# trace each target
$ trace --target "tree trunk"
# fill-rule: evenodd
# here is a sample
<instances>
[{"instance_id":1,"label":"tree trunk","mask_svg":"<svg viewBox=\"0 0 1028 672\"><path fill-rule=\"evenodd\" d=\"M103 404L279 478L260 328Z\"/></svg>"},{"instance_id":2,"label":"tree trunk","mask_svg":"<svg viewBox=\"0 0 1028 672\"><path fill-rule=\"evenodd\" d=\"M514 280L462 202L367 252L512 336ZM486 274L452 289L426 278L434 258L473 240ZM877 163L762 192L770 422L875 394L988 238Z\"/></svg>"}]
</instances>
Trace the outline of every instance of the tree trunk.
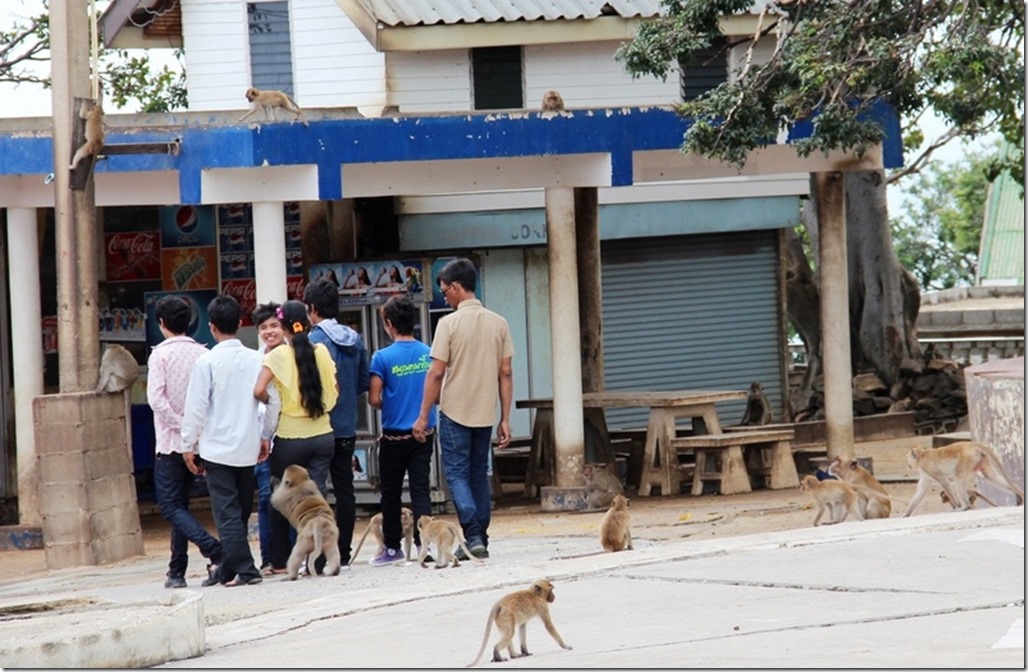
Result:
<instances>
[{"instance_id":1,"label":"tree trunk","mask_svg":"<svg viewBox=\"0 0 1028 672\"><path fill-rule=\"evenodd\" d=\"M920 289L914 276L901 265L894 251L887 208L885 179L883 171L852 171L845 174L851 351L854 374L871 371L877 374L886 385L891 386L905 374L921 373L922 355L916 331L916 320L920 305ZM822 372L819 280L804 252L802 244L794 231L788 231L786 249L789 267L786 274L787 314L806 346L808 367L802 385L793 395L792 402L796 420L809 419L813 409L820 406L816 384ZM810 200L804 209L803 220L812 243L812 249L817 251L816 190L812 187Z\"/></svg>"},{"instance_id":2,"label":"tree trunk","mask_svg":"<svg viewBox=\"0 0 1028 672\"><path fill-rule=\"evenodd\" d=\"M900 264L893 247L886 198L886 186L883 171L854 171L846 174L845 184L847 215L847 232L851 334L854 373L873 370L889 387L899 380L901 372L916 373L921 371L921 352L916 333L916 319L920 302L920 290L914 277Z\"/></svg>"}]
</instances>

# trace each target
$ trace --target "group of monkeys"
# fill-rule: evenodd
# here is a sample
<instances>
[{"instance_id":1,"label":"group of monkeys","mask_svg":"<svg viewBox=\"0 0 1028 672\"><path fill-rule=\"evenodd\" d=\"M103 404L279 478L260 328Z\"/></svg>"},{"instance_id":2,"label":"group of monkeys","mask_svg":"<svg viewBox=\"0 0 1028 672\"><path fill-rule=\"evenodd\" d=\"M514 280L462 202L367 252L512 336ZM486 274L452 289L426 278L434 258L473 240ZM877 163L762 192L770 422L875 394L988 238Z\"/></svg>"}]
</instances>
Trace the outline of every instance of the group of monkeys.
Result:
<instances>
[{"instance_id":1,"label":"group of monkeys","mask_svg":"<svg viewBox=\"0 0 1028 672\"><path fill-rule=\"evenodd\" d=\"M907 455L908 464L921 472L916 492L902 515L907 517L924 497L932 480L941 486L943 499L959 510L969 509L978 497L994 505L976 489L976 475L1015 495L1019 506L1024 502L1023 492L1011 480L996 455L984 445L973 442L960 442L936 449L912 448ZM303 559L326 554L325 574L335 575L340 571L339 534L332 510L304 467L293 465L287 467L281 480L274 479L271 504L283 514L298 533L287 566L286 580L296 580ZM817 508L814 526L828 513L826 524L840 523L850 514L859 520L890 517L892 498L881 484L850 455L837 457L827 469L837 480L820 481L813 475L804 476L799 487L809 495ZM526 623L537 616L560 647L569 649L554 625L548 607L554 600L553 584L542 578L528 588L505 595L491 606L479 652L468 667L476 665L483 655L494 623L501 636L493 648L493 662L503 662L501 652L506 648L511 658L529 655L526 642ZM600 524L600 543L606 553L633 549L628 504L619 478L603 464L586 464L583 471L586 482L586 500L592 507L609 506ZM435 551L436 569L460 565L453 549L459 546L469 558L484 563L469 551L461 529L456 523L422 515L417 522L421 543L418 562L424 568L429 550ZM375 514L366 527L350 560L352 565L370 531L376 537L379 554L383 551L382 514ZM410 560L415 516L405 507L401 513L405 557ZM516 628L520 634L520 652L516 651L513 642Z\"/></svg>"},{"instance_id":2,"label":"group of monkeys","mask_svg":"<svg viewBox=\"0 0 1028 672\"><path fill-rule=\"evenodd\" d=\"M291 113L306 126L310 125L303 111L289 95L279 90L263 90L249 86L244 95L251 107L237 120L241 123L263 110L266 121L276 121L276 110L281 109ZM80 107L79 117L85 121L84 141L77 149L70 162L69 169L74 171L81 162L88 157L96 158L103 147L105 137L103 116L104 111L98 102L92 106L84 104ZM544 94L540 108L542 112L557 112L564 111L565 107L563 99L557 91L549 90Z\"/></svg>"},{"instance_id":3,"label":"group of monkeys","mask_svg":"<svg viewBox=\"0 0 1028 672\"><path fill-rule=\"evenodd\" d=\"M976 489L976 479L979 473L991 484L1015 495L1018 506L1024 503L1024 494L1009 476L993 451L980 443L964 441L932 449L916 446L908 452L906 458L909 466L919 470L919 480L914 494L901 516L908 517L924 497L931 483L936 481L942 489L941 499L957 510L972 508L979 497L990 505L996 505ZM851 456L843 455L833 460L827 471L838 480L821 480L810 474L801 479L800 488L810 496L817 509L813 523L816 527L827 512L827 525L842 522L849 514L859 520L891 517L891 502L896 501L874 477Z\"/></svg>"}]
</instances>

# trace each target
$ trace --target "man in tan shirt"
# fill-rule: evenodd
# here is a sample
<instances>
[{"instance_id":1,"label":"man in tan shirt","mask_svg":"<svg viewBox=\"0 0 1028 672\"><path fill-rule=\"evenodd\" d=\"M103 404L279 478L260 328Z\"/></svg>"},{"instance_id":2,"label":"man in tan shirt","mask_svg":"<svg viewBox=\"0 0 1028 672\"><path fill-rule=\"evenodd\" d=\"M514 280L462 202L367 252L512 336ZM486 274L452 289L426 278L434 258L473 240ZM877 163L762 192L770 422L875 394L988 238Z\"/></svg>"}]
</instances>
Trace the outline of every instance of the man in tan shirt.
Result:
<instances>
[{"instance_id":1,"label":"man in tan shirt","mask_svg":"<svg viewBox=\"0 0 1028 672\"><path fill-rule=\"evenodd\" d=\"M492 425L495 419L496 399L500 400L500 419L496 429L498 447L505 448L511 439L509 420L513 391L512 368L513 346L507 321L501 316L485 308L475 295L477 276L473 262L462 258L450 262L439 272L436 281L445 301L457 310L439 320L431 347L432 362L426 377L420 413L412 429L415 439L423 442L432 405L438 403L440 411L438 425L443 469L469 549L476 557L487 558L491 500L488 469L491 452ZM465 560L461 551L457 557Z\"/></svg>"}]
</instances>

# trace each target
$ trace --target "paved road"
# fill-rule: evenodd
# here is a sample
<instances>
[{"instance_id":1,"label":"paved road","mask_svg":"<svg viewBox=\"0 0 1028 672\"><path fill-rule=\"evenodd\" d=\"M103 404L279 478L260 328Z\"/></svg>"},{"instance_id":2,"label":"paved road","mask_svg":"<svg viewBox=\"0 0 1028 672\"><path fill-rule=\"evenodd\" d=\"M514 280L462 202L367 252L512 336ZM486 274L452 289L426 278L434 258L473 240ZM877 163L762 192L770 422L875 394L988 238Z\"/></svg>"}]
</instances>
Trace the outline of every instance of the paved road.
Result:
<instances>
[{"instance_id":1,"label":"paved road","mask_svg":"<svg viewBox=\"0 0 1028 672\"><path fill-rule=\"evenodd\" d=\"M209 654L168 667L295 665L310 667L460 667L471 661L481 639L486 614L494 599L543 575L555 580L557 600L551 607L558 629L574 650L562 651L536 622L528 627L532 657L506 664L510 667L1024 667L1024 587L1023 510L1005 509L1006 516L983 516L983 526L952 529L958 514L936 514L937 521L882 521L698 543L648 547L634 553L608 554L539 562L511 568L471 567L430 573L432 582L424 586L418 566L366 569L393 579L381 587L329 595L277 613L208 629Z\"/></svg>"},{"instance_id":2,"label":"paved road","mask_svg":"<svg viewBox=\"0 0 1028 672\"><path fill-rule=\"evenodd\" d=\"M257 586L165 591L155 581L164 559L139 560L112 567L63 570L29 582L0 584L0 605L26 596L90 596L112 602L168 599L166 595L202 595L207 653L199 657L167 663L164 667L347 667L370 668L463 667L478 651L489 606L500 596L543 576L554 580L556 595L551 614L572 651L561 650L536 621L527 626L531 657L507 662L504 667L1006 667L1025 668L1023 506L860 522L721 539L641 543L635 552L597 554L594 539L496 539L489 563L437 571L409 565L385 567L356 566L338 577L314 577L293 582L269 581ZM0 618L0 665L8 626ZM49 630L42 615L35 629Z\"/></svg>"}]
</instances>

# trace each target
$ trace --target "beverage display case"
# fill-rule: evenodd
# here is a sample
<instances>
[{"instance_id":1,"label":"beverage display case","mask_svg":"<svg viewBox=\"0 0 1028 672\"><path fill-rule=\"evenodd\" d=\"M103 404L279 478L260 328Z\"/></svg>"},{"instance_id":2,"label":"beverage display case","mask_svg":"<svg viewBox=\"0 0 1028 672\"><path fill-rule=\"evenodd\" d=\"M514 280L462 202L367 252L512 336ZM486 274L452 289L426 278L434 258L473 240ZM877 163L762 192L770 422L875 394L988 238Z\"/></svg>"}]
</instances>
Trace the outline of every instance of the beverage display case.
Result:
<instances>
[{"instance_id":1,"label":"beverage display case","mask_svg":"<svg viewBox=\"0 0 1028 672\"><path fill-rule=\"evenodd\" d=\"M311 280L325 277L340 284L340 301L338 321L352 328L362 335L369 356L392 343L384 328L380 312L381 305L391 296L406 295L418 305L420 318L414 333L415 338L429 344L431 339L430 288L427 293L421 279L425 276L426 260L419 259L344 262L312 265L309 270ZM357 436L354 457L354 487L357 506L378 506L380 499L377 452L379 435L381 428L379 412L369 405L366 392L358 398ZM434 506L442 513L450 499L441 470L438 441L435 433L432 438L434 449L431 463L430 496ZM403 499L409 505L409 491L405 484Z\"/></svg>"}]
</instances>

